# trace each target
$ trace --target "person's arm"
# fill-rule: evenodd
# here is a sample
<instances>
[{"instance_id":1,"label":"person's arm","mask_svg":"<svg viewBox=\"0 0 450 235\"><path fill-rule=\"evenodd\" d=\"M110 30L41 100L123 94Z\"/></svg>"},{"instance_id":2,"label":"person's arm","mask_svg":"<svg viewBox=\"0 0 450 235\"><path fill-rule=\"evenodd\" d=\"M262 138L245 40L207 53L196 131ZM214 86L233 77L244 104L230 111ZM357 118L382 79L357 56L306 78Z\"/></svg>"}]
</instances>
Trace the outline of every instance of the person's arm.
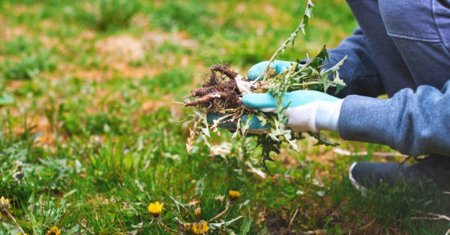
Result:
<instances>
[{"instance_id":1,"label":"person's arm","mask_svg":"<svg viewBox=\"0 0 450 235\"><path fill-rule=\"evenodd\" d=\"M411 89L404 89L399 91L392 97L388 99L379 99L353 95L346 97L343 102L340 113L338 124L338 129L342 138L349 140L361 141L375 143L384 144L398 150L403 153L415 156L425 154L433 154L450 155L450 81L448 81L441 90L425 85L419 86L415 92Z\"/></svg>"},{"instance_id":2,"label":"person's arm","mask_svg":"<svg viewBox=\"0 0 450 235\"><path fill-rule=\"evenodd\" d=\"M378 97L376 96L386 93L381 82L375 65L371 57L372 57L371 53L369 50L366 39L362 32L358 27L351 36L342 41L338 47L329 50L330 62L325 68L331 67L347 55L347 59L343 66L339 70L341 79L343 79L347 86L336 96L343 97L354 94L372 97ZM327 93L334 94L334 90Z\"/></svg>"}]
</instances>

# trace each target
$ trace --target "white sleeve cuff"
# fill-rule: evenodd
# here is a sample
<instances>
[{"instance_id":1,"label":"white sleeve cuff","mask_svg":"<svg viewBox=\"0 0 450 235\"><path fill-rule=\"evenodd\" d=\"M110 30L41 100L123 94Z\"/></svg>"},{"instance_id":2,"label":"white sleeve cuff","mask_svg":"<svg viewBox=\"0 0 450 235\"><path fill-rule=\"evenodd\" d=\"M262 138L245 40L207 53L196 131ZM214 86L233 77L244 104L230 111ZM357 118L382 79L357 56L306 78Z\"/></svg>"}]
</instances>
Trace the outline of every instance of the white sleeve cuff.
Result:
<instances>
[{"instance_id":1,"label":"white sleeve cuff","mask_svg":"<svg viewBox=\"0 0 450 235\"><path fill-rule=\"evenodd\" d=\"M318 102L317 109L315 115L315 124L316 130L324 130L337 131L338 129L338 123L340 114L341 106L342 108L343 99L338 99L338 100L334 102L330 102L320 101Z\"/></svg>"}]
</instances>

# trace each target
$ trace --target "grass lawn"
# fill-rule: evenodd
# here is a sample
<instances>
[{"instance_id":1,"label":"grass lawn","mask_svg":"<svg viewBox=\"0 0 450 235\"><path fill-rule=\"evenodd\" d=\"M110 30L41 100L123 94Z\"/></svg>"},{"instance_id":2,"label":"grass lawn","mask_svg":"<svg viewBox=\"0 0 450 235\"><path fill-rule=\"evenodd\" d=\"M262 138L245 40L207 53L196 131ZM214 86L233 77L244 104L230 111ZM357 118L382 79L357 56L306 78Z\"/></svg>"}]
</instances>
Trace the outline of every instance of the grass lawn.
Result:
<instances>
[{"instance_id":1,"label":"grass lawn","mask_svg":"<svg viewBox=\"0 0 450 235\"><path fill-rule=\"evenodd\" d=\"M373 152L394 152L386 147L371 144L344 142L334 132L327 136L340 143L340 148L351 151L351 156L336 153L332 147L314 146L314 139L301 140L301 152L294 152L286 148L268 165L269 171L261 169L259 150L250 152L246 160L241 159L242 143L230 143L231 134L214 138L215 149L210 150L200 143L189 154L185 147L189 127L186 123L193 110L182 106L184 97L200 83L209 66L225 62L244 74L251 65L268 59L297 25L303 13L305 1L283 0L222 1L208 0L94 0L1 0L0 5L0 165L0 196L10 200L10 208L0 207L0 234L18 234L21 226L27 234L46 234L54 225L64 234L177 234L186 231L215 234L444 234L450 226L445 220L424 220L418 212L448 213L448 198L433 191L422 192L407 187L385 188L362 195L353 188L347 178L348 167L356 160L401 161L401 157L382 158L374 156ZM305 35L279 59L294 60L317 53L324 44L332 48L353 31L357 24L344 0L317 0L313 18ZM164 203L160 216L153 216L148 210L158 213L158 207L153 202ZM250 138L246 144L254 144Z\"/></svg>"}]
</instances>

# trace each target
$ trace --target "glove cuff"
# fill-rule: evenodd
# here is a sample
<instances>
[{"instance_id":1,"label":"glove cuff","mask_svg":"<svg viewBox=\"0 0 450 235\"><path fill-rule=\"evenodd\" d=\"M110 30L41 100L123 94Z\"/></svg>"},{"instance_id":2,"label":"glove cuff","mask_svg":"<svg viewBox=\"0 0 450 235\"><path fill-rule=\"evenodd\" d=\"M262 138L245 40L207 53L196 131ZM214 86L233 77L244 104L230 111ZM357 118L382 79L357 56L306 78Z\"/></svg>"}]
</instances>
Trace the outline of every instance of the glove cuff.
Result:
<instances>
[{"instance_id":1,"label":"glove cuff","mask_svg":"<svg viewBox=\"0 0 450 235\"><path fill-rule=\"evenodd\" d=\"M314 120L315 120L315 129L318 130L324 130L337 131L338 129L338 123L340 114L341 106L342 108L343 99L338 99L337 101L331 102L320 101L317 103L317 107Z\"/></svg>"}]
</instances>

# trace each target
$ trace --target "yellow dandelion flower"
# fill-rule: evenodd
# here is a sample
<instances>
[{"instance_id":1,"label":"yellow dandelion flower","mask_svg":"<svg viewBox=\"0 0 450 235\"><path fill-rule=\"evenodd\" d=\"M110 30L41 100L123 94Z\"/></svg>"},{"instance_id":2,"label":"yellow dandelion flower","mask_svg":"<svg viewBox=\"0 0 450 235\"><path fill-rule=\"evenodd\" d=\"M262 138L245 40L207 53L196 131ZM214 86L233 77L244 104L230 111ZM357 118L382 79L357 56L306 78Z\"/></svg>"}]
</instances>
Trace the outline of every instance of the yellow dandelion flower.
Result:
<instances>
[{"instance_id":1,"label":"yellow dandelion flower","mask_svg":"<svg viewBox=\"0 0 450 235\"><path fill-rule=\"evenodd\" d=\"M60 230L57 226L53 226L47 231L47 235L60 235L61 231Z\"/></svg>"},{"instance_id":2,"label":"yellow dandelion flower","mask_svg":"<svg viewBox=\"0 0 450 235\"><path fill-rule=\"evenodd\" d=\"M208 222L201 220L200 222L194 223L192 225L191 230L193 234L199 235L206 234L208 232L209 228Z\"/></svg>"},{"instance_id":3,"label":"yellow dandelion flower","mask_svg":"<svg viewBox=\"0 0 450 235\"><path fill-rule=\"evenodd\" d=\"M18 233L20 234L16 234L19 235L30 235L26 233Z\"/></svg>"},{"instance_id":4,"label":"yellow dandelion flower","mask_svg":"<svg viewBox=\"0 0 450 235\"><path fill-rule=\"evenodd\" d=\"M194 212L195 216L201 216L202 211L201 207L196 207L198 208L195 208Z\"/></svg>"},{"instance_id":5,"label":"yellow dandelion flower","mask_svg":"<svg viewBox=\"0 0 450 235\"><path fill-rule=\"evenodd\" d=\"M5 211L7 210L9 211L11 207L10 200L6 198L5 199L2 195L2 197L0 197L0 209L1 211Z\"/></svg>"},{"instance_id":6,"label":"yellow dandelion flower","mask_svg":"<svg viewBox=\"0 0 450 235\"><path fill-rule=\"evenodd\" d=\"M1 198L0 196L0 219L4 219L8 218L8 213L10 212L11 208L10 200L2 196Z\"/></svg>"},{"instance_id":7,"label":"yellow dandelion flower","mask_svg":"<svg viewBox=\"0 0 450 235\"><path fill-rule=\"evenodd\" d=\"M155 201L157 202L153 202L148 205L148 209L147 207L149 213L154 216L157 217L161 214L163 207L164 204L159 202L160 201Z\"/></svg>"},{"instance_id":8,"label":"yellow dandelion flower","mask_svg":"<svg viewBox=\"0 0 450 235\"><path fill-rule=\"evenodd\" d=\"M235 190L229 190L228 195L231 200L235 200L239 198L240 198L241 194L239 191Z\"/></svg>"}]
</instances>

